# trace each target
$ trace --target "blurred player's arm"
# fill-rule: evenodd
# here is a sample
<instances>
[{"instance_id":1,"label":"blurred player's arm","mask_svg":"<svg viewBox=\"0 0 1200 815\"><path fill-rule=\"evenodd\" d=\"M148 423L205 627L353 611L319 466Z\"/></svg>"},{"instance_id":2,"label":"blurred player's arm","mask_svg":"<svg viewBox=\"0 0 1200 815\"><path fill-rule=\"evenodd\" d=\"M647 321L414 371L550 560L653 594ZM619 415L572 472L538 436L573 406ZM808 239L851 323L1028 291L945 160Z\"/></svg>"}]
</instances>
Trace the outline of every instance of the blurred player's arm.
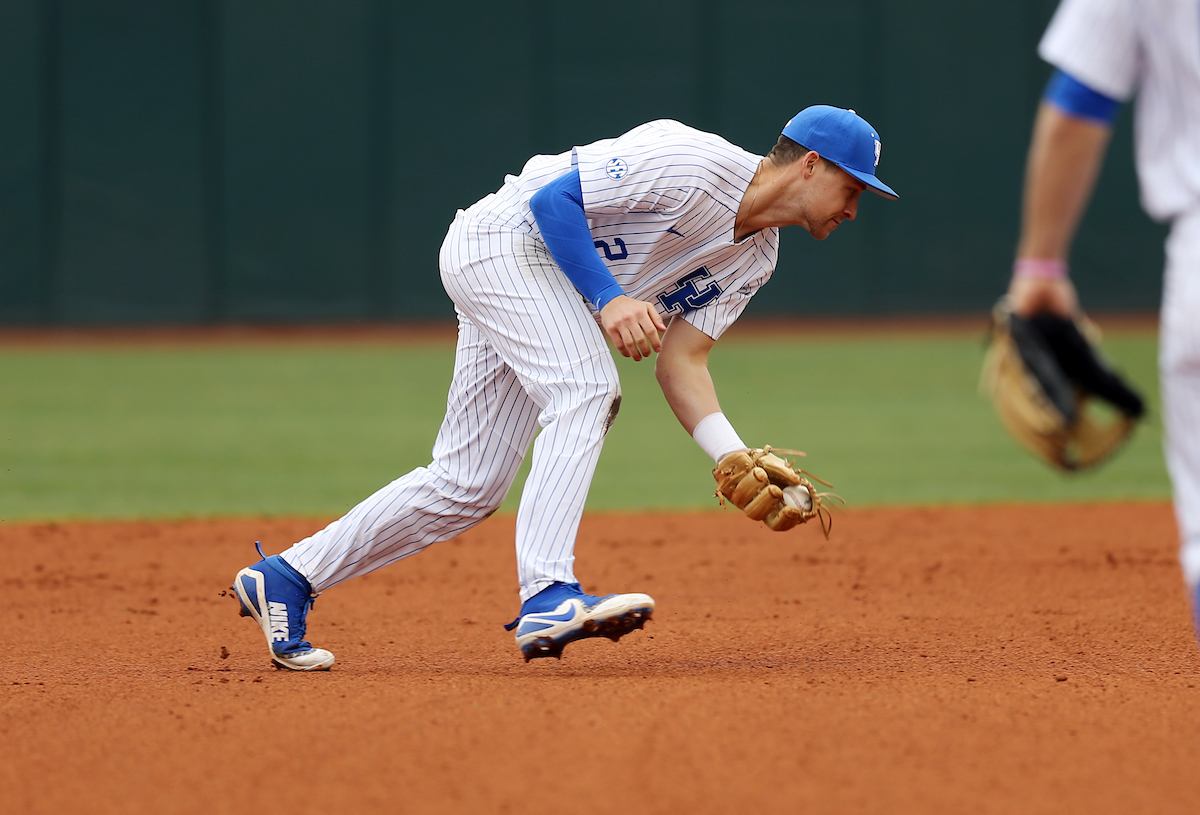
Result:
<instances>
[{"instance_id":1,"label":"blurred player's arm","mask_svg":"<svg viewBox=\"0 0 1200 815\"><path fill-rule=\"evenodd\" d=\"M670 321L662 343L662 350L656 361L655 374L666 400L683 427L716 462L732 451L748 449L722 412L708 366L708 356L716 341L682 318L678 316Z\"/></svg>"},{"instance_id":2,"label":"blurred player's arm","mask_svg":"<svg viewBox=\"0 0 1200 815\"><path fill-rule=\"evenodd\" d=\"M1014 272L1008 295L1015 312L1025 316L1044 310L1072 317L1077 310L1076 292L1068 276L1067 257L1080 222L1093 193L1120 104L1059 71L1051 80L1038 110L1027 160L1023 192L1021 229Z\"/></svg>"}]
</instances>

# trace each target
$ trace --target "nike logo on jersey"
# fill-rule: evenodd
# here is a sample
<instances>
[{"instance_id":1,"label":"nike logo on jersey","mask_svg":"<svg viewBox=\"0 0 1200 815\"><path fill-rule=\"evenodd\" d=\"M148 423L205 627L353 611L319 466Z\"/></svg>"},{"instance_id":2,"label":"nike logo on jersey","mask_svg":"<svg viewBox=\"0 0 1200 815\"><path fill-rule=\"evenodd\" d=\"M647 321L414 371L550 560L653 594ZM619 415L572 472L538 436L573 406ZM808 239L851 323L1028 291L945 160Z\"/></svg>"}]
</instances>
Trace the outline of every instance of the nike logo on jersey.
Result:
<instances>
[{"instance_id":1,"label":"nike logo on jersey","mask_svg":"<svg viewBox=\"0 0 1200 815\"><path fill-rule=\"evenodd\" d=\"M666 231L673 234L677 235L681 237L685 237L687 236L672 227L668 227Z\"/></svg>"},{"instance_id":2,"label":"nike logo on jersey","mask_svg":"<svg viewBox=\"0 0 1200 815\"><path fill-rule=\"evenodd\" d=\"M277 602L268 602L268 617L271 628L272 638L273 641L284 642L289 639L289 629L287 607L285 603Z\"/></svg>"}]
</instances>

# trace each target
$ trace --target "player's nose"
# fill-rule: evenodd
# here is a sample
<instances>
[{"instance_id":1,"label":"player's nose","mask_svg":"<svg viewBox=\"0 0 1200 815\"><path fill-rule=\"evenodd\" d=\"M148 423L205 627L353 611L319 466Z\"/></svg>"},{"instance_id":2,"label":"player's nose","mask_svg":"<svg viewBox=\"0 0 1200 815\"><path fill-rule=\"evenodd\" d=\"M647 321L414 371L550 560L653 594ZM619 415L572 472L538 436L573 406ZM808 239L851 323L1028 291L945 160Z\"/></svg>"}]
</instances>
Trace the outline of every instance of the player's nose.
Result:
<instances>
[{"instance_id":1,"label":"player's nose","mask_svg":"<svg viewBox=\"0 0 1200 815\"><path fill-rule=\"evenodd\" d=\"M856 217L858 202L857 196L847 204L844 210L844 218L847 220L854 220Z\"/></svg>"}]
</instances>

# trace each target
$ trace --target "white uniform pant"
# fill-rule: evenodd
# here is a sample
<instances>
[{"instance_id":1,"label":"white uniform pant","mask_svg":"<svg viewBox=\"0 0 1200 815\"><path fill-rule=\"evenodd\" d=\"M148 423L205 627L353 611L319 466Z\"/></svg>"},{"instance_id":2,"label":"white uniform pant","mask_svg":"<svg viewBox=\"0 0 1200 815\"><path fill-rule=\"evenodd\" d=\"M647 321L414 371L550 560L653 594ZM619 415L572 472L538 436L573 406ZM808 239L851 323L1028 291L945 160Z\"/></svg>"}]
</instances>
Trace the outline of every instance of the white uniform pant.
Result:
<instances>
[{"instance_id":1,"label":"white uniform pant","mask_svg":"<svg viewBox=\"0 0 1200 815\"><path fill-rule=\"evenodd\" d=\"M1165 455L1172 483L1175 511L1181 539L1180 557L1185 581L1192 593L1200 586L1200 209L1175 220L1166 245L1166 265L1160 333L1160 371L1165 431Z\"/></svg>"},{"instance_id":2,"label":"white uniform pant","mask_svg":"<svg viewBox=\"0 0 1200 815\"><path fill-rule=\"evenodd\" d=\"M516 551L521 600L525 600L556 581L574 582L574 542L606 431L620 402L619 376L603 333L580 295L538 240L524 233L476 223L460 212L443 243L440 259L443 285L455 304L460 323L455 366L444 419L433 449L433 460L379 490L329 526L283 552L284 559L308 578L316 592L382 567L460 533L487 517L502 504L539 425L531 467L517 513Z\"/></svg>"}]
</instances>

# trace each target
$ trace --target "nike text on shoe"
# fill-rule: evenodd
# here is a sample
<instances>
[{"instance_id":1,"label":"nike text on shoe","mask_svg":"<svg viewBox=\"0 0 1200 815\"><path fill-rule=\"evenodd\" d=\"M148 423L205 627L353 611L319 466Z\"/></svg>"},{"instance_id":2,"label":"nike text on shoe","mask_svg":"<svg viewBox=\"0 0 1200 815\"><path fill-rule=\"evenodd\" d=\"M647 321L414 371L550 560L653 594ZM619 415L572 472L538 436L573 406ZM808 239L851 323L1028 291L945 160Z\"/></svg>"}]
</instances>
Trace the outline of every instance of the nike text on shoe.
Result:
<instances>
[{"instance_id":1,"label":"nike text on shoe","mask_svg":"<svg viewBox=\"0 0 1200 815\"><path fill-rule=\"evenodd\" d=\"M243 569L236 574L233 588L241 605L241 615L252 618L264 631L275 667L298 671L313 671L328 670L335 662L333 654L326 650L312 647L304 638L306 630L306 616L313 603L311 588L306 579L275 554L254 565Z\"/></svg>"},{"instance_id":2,"label":"nike text on shoe","mask_svg":"<svg viewBox=\"0 0 1200 815\"><path fill-rule=\"evenodd\" d=\"M577 640L594 637L607 637L615 642L633 630L641 629L652 616L655 604L651 597L643 593L616 594L599 597L584 594L578 583L555 583L525 602L517 619L504 627L509 630L516 629L516 642L526 662L539 657L561 657L563 647Z\"/></svg>"}]
</instances>

